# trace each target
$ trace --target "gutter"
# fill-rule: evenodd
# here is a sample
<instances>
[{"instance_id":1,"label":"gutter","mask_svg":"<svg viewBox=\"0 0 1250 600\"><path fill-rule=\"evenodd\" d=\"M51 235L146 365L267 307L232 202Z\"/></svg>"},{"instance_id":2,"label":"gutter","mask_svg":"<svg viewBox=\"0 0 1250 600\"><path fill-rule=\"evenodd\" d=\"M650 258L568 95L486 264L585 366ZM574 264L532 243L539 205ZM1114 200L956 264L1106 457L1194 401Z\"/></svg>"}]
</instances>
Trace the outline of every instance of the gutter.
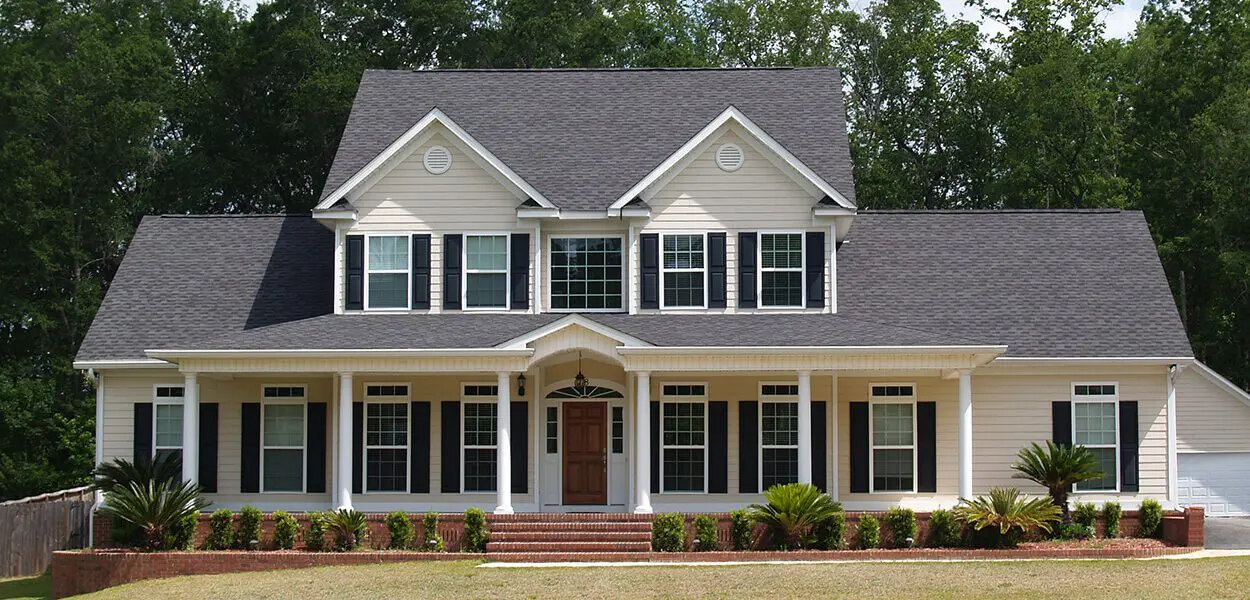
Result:
<instances>
[{"instance_id":1,"label":"gutter","mask_svg":"<svg viewBox=\"0 0 1250 600\"><path fill-rule=\"evenodd\" d=\"M531 357L534 351L530 348L518 349L475 348L461 349L435 349L421 348L419 349L257 349L253 350L231 349L211 349L203 350L181 349L156 349L144 351L150 357L171 360L190 358L210 358L225 359L248 358L333 358L356 357L420 357L439 356L462 357Z\"/></svg>"},{"instance_id":2,"label":"gutter","mask_svg":"<svg viewBox=\"0 0 1250 600\"><path fill-rule=\"evenodd\" d=\"M932 354L953 355L976 354L1000 354L1007 351L1007 345L952 345L948 346L658 346L618 347L618 352L623 355L667 355L710 354L729 355L758 354L763 353L788 355L811 354L855 355L874 354Z\"/></svg>"},{"instance_id":3,"label":"gutter","mask_svg":"<svg viewBox=\"0 0 1250 600\"><path fill-rule=\"evenodd\" d=\"M1122 365L1126 366L1137 365L1188 365L1195 362L1194 357L999 357L994 360L995 364L1019 366L1068 365L1089 365L1093 366L1110 365Z\"/></svg>"}]
</instances>

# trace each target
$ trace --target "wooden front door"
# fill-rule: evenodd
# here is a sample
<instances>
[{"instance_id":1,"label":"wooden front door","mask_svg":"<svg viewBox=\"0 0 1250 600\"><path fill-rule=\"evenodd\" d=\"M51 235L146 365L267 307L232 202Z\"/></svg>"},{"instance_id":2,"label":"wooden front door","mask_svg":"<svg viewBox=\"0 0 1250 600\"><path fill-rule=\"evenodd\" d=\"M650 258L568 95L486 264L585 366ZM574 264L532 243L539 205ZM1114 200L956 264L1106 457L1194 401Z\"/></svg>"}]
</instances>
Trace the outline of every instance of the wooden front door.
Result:
<instances>
[{"instance_id":1,"label":"wooden front door","mask_svg":"<svg viewBox=\"0 0 1250 600\"><path fill-rule=\"evenodd\" d=\"M567 505L607 505L607 402L564 402L563 407L564 416L563 431L564 444L563 463L563 503Z\"/></svg>"}]
</instances>

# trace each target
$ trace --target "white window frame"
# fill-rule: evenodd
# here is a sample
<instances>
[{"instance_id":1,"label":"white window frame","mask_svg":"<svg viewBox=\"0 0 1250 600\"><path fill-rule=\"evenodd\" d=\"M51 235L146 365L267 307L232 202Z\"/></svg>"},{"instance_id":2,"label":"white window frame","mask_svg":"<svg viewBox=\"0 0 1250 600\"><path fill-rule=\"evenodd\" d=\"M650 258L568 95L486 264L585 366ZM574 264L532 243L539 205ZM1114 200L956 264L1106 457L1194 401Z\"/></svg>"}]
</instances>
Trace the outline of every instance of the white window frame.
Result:
<instances>
[{"instance_id":1,"label":"white window frame","mask_svg":"<svg viewBox=\"0 0 1250 600\"><path fill-rule=\"evenodd\" d=\"M1120 435L1121 427L1121 422L1119 398L1120 386L1118 382L1109 381L1087 382L1081 381L1072 383L1070 387L1071 399L1071 438L1073 445L1077 445L1077 429L1076 406L1080 404L1099 404L1112 403L1114 410L1115 420L1114 445L1101 444L1095 445L1080 444L1090 449L1103 449L1114 448L1115 470L1113 474L1115 481L1114 489L1080 489L1081 483L1073 484L1072 494L1097 494L1120 493L1122 484L1120 475L1121 471ZM1087 395L1081 396L1076 396L1076 386L1114 386L1115 394L1092 396Z\"/></svg>"},{"instance_id":2,"label":"white window frame","mask_svg":"<svg viewBox=\"0 0 1250 600\"><path fill-rule=\"evenodd\" d=\"M706 310L708 306L708 283L709 267L707 258L708 250L707 242L708 232L685 232L676 231L661 233L659 239L659 268L660 272L659 293L660 308L667 310ZM703 297L702 304L697 306L667 306L665 299L666 282L668 273L694 273L701 272L703 277ZM685 237L687 236L698 236L702 238L703 252L704 256L702 269L684 268L665 268L665 250L664 240L669 237Z\"/></svg>"},{"instance_id":3,"label":"white window frame","mask_svg":"<svg viewBox=\"0 0 1250 600\"><path fill-rule=\"evenodd\" d=\"M756 282L757 304L758 308L766 310L783 309L799 309L806 308L806 292L805 273L807 249L806 244L807 235L805 231L779 230L777 231L761 231L757 233L756 248L756 258L759 269L759 275ZM762 259L763 253L762 239L766 235L798 235L801 241L800 252L800 266L796 268L764 268ZM765 305L762 292L764 286L763 281L765 272L798 272L800 276L801 288L800 301L799 305Z\"/></svg>"},{"instance_id":4,"label":"white window frame","mask_svg":"<svg viewBox=\"0 0 1250 600\"><path fill-rule=\"evenodd\" d=\"M709 384L705 382L675 381L661 382L660 433L660 487L658 493L678 495L708 494L708 397ZM667 445L664 440L664 407L668 404L703 404L703 443L699 445ZM703 489L698 491L675 490L671 491L665 489L665 462L664 457L665 451L670 449L687 450L700 449L703 453ZM679 385L703 386L704 395L698 396L668 395L664 393L665 386L681 386Z\"/></svg>"},{"instance_id":5,"label":"white window frame","mask_svg":"<svg viewBox=\"0 0 1250 600\"><path fill-rule=\"evenodd\" d=\"M157 430L157 406L174 406L183 407L185 398L185 383L175 384L154 384L152 393L153 403L151 430L152 445L150 458L154 459L159 451L165 451L176 450L182 452L185 446L185 441L182 437L183 431L179 431L180 444L176 446L160 446L156 443L158 439ZM177 397L159 397L157 391L162 388L177 389L183 390L183 396Z\"/></svg>"},{"instance_id":6,"label":"white window frame","mask_svg":"<svg viewBox=\"0 0 1250 600\"><path fill-rule=\"evenodd\" d=\"M308 461L308 393L307 386L303 384L293 384L274 383L261 385L260 441L261 454L259 463L259 475L260 493L277 494L299 494L306 493L308 481L307 467ZM302 407L302 421L303 425L302 446L268 446L265 442L265 408L270 405L298 405ZM301 471L301 489L297 491L293 490L266 490L264 473L265 457L265 451L270 450L302 450ZM266 398L263 391L267 388L300 388L304 390L304 396L300 398Z\"/></svg>"},{"instance_id":7,"label":"white window frame","mask_svg":"<svg viewBox=\"0 0 1250 600\"><path fill-rule=\"evenodd\" d=\"M501 312L511 310L510 268L512 259L511 238L512 232L462 232L461 265L462 276L461 287L461 310L479 312ZM469 307L467 299L469 274L501 274L505 275L505 305L501 307ZM498 270L469 269L468 264L468 241L469 237L503 237L505 242L505 266L502 271Z\"/></svg>"},{"instance_id":8,"label":"white window frame","mask_svg":"<svg viewBox=\"0 0 1250 600\"><path fill-rule=\"evenodd\" d=\"M409 493L412 488L411 473L412 454L411 449L411 435L411 384L404 382L366 382L364 386L364 421L362 434L364 438L361 442L363 447L363 453L362 494L380 494ZM407 415L405 427L407 435L403 446L384 445L368 445L368 438L369 428L368 407L374 404L378 405L387 404L401 404L407 406ZM405 481L405 490L369 491L368 486L369 464L368 455L370 449L381 450L404 450L406 458ZM371 386L404 386L407 391L405 395L372 395L368 393Z\"/></svg>"},{"instance_id":9,"label":"white window frame","mask_svg":"<svg viewBox=\"0 0 1250 600\"><path fill-rule=\"evenodd\" d=\"M760 406L757 419L757 430L759 434L759 445L757 462L759 466L758 479L758 488L761 494L765 491L764 484L764 466L763 455L765 449L796 449L796 461L798 447L796 430L796 445L765 445L763 423L764 415L763 404L793 404L797 406L799 399L798 395L764 395L763 390L764 385L787 385L798 386L798 381L765 381L758 384L758 391Z\"/></svg>"},{"instance_id":10,"label":"white window frame","mask_svg":"<svg viewBox=\"0 0 1250 600\"><path fill-rule=\"evenodd\" d=\"M465 486L466 473L465 464L465 450L474 450L493 449L496 453L496 468L498 474L499 457L498 432L498 394L491 401L484 400L490 396L474 395L470 396L465 393L466 386L487 386L496 387L499 382L463 382L460 386L461 393L460 410L459 444L460 448L460 494L496 494L498 490L467 490ZM465 408L466 404L490 404L496 406L496 426L495 445L466 445L465 440L466 429L465 424ZM496 488L499 483L496 476Z\"/></svg>"},{"instance_id":11,"label":"white window frame","mask_svg":"<svg viewBox=\"0 0 1250 600\"><path fill-rule=\"evenodd\" d=\"M868 424L869 458L869 493L878 494L917 494L918 476L918 460L917 437L918 432L917 413L918 394L916 384L907 382L892 382L886 383L877 382L869 384L868 390L869 404ZM911 404L912 428L912 443L908 445L876 445L874 437L875 423L874 406L880 404ZM875 450L910 450L912 454L912 486L910 490L875 490ZM873 395L873 388L883 386L910 386L912 390L912 396L879 397Z\"/></svg>"},{"instance_id":12,"label":"white window frame","mask_svg":"<svg viewBox=\"0 0 1250 600\"><path fill-rule=\"evenodd\" d=\"M364 234L364 273L363 290L364 311L382 311L389 312L410 310L412 305L412 295L413 291L412 280L413 255L412 248L412 233L404 233L400 232ZM399 274L405 274L405 285L407 289L405 307L372 307L370 296L370 274ZM370 263L370 244L372 239L389 237L402 238L407 245L407 268L403 270L388 269L372 270Z\"/></svg>"},{"instance_id":13,"label":"white window frame","mask_svg":"<svg viewBox=\"0 0 1250 600\"><path fill-rule=\"evenodd\" d=\"M587 313L592 312L615 313L627 312L629 310L627 288L627 279L629 275L629 249L625 241L625 236L617 234L602 234L589 233L585 234L570 234L550 235L547 251L547 276L546 305L551 313ZM583 309L565 308L559 309L553 308L553 290L554 278L552 272L555 267L553 257L555 253L553 241L559 239L616 239L621 241L621 280L621 304L620 308Z\"/></svg>"}]
</instances>

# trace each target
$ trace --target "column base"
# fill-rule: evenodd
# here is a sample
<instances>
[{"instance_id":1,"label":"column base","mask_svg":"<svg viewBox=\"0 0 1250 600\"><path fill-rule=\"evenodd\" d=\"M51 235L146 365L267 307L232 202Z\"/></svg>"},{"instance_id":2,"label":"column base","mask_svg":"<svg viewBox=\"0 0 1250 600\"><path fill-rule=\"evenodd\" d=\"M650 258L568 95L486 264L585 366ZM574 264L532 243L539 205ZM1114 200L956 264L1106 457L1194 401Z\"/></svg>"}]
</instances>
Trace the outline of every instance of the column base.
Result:
<instances>
[{"instance_id":1,"label":"column base","mask_svg":"<svg viewBox=\"0 0 1250 600\"><path fill-rule=\"evenodd\" d=\"M634 514L653 514L653 508L650 506L636 506L633 511Z\"/></svg>"},{"instance_id":2,"label":"column base","mask_svg":"<svg viewBox=\"0 0 1250 600\"><path fill-rule=\"evenodd\" d=\"M494 509L493 513L499 515L509 515L514 514L514 509L510 506L499 506Z\"/></svg>"}]
</instances>

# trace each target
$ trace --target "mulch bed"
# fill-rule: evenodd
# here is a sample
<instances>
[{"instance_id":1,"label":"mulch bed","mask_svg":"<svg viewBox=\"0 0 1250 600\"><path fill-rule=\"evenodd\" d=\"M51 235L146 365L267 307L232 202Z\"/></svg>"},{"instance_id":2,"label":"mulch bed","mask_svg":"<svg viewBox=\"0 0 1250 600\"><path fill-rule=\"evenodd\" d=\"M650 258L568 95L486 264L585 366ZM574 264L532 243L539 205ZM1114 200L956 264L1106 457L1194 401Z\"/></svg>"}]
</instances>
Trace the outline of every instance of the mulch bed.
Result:
<instances>
[{"instance_id":1,"label":"mulch bed","mask_svg":"<svg viewBox=\"0 0 1250 600\"><path fill-rule=\"evenodd\" d=\"M1118 550L1131 549L1135 550L1140 549L1168 548L1174 546L1157 539L1145 538L1093 538L1085 540L1072 540L1066 541L1052 540L1033 542L1026 542L1019 544L1019 548L1024 549L1051 550L1074 549L1111 549Z\"/></svg>"}]
</instances>

